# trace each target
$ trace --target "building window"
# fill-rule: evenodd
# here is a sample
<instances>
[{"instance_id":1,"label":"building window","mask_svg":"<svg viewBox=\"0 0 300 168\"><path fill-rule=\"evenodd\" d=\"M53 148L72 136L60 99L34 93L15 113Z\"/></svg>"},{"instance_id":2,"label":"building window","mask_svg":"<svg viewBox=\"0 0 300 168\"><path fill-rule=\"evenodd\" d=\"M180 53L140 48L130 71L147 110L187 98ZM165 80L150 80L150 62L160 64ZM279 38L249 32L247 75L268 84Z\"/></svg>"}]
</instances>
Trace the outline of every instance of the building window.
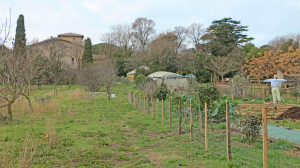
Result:
<instances>
[{"instance_id":1,"label":"building window","mask_svg":"<svg viewBox=\"0 0 300 168\"><path fill-rule=\"evenodd\" d=\"M70 58L72 59L72 63L74 64L74 58Z\"/></svg>"}]
</instances>

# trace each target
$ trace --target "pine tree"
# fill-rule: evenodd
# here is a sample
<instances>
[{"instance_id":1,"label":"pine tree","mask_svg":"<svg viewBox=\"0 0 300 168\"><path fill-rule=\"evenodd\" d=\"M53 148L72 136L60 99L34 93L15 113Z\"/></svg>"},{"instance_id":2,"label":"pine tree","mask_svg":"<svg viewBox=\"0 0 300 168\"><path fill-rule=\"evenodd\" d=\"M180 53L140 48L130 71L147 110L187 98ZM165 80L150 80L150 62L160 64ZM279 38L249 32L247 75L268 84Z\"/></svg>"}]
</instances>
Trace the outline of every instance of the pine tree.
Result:
<instances>
[{"instance_id":1,"label":"pine tree","mask_svg":"<svg viewBox=\"0 0 300 168\"><path fill-rule=\"evenodd\" d=\"M25 28L24 21L24 17L21 13L21 15L19 15L19 17L17 21L16 33L15 38L15 42L14 44L16 55L22 55L26 53L26 39Z\"/></svg>"},{"instance_id":2,"label":"pine tree","mask_svg":"<svg viewBox=\"0 0 300 168\"><path fill-rule=\"evenodd\" d=\"M87 63L91 63L93 62L92 49L92 45L91 40L92 39L88 38L85 40L84 53L83 51L82 62L83 64Z\"/></svg>"}]
</instances>

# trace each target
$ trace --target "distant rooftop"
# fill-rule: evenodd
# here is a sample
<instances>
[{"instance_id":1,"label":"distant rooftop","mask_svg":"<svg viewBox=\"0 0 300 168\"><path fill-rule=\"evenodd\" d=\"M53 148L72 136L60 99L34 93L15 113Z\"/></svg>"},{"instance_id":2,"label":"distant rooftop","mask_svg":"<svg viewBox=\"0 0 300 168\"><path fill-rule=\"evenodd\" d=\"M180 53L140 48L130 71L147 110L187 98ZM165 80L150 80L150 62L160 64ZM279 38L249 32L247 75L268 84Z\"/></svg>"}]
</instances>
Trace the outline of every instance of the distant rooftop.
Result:
<instances>
[{"instance_id":1,"label":"distant rooftop","mask_svg":"<svg viewBox=\"0 0 300 168\"><path fill-rule=\"evenodd\" d=\"M65 33L63 34L59 34L58 37L82 37L83 39L84 35L72 33Z\"/></svg>"}]
</instances>

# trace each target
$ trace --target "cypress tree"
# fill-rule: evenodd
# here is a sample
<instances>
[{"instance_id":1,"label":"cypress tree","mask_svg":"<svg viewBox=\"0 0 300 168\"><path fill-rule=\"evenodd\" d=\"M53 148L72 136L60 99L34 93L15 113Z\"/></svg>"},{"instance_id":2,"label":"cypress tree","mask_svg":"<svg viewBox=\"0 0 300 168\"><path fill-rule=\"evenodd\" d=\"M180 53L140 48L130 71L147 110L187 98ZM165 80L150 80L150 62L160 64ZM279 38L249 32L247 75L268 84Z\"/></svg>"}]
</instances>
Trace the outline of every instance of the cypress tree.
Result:
<instances>
[{"instance_id":1,"label":"cypress tree","mask_svg":"<svg viewBox=\"0 0 300 168\"><path fill-rule=\"evenodd\" d=\"M92 39L88 38L85 40L84 53L83 51L82 62L83 64L88 63L93 63L92 50L92 45L91 40Z\"/></svg>"},{"instance_id":2,"label":"cypress tree","mask_svg":"<svg viewBox=\"0 0 300 168\"><path fill-rule=\"evenodd\" d=\"M24 55L22 54L26 53L26 38L25 29L24 20L24 16L21 14L18 19L17 22L16 32L15 37L15 41L14 45L15 51L17 55Z\"/></svg>"}]
</instances>

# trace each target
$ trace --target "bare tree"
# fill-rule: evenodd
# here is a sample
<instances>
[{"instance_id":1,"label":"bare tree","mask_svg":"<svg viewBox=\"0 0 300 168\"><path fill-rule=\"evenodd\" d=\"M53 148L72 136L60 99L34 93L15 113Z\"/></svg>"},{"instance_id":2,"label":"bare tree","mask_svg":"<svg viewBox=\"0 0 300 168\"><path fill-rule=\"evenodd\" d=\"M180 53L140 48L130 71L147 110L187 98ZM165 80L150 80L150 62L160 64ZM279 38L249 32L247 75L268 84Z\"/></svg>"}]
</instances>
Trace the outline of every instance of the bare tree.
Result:
<instances>
[{"instance_id":1,"label":"bare tree","mask_svg":"<svg viewBox=\"0 0 300 168\"><path fill-rule=\"evenodd\" d=\"M151 39L153 38L155 34L155 30L154 28L156 24L153 20L145 18L137 18L133 24L132 25L133 36L136 38L142 48L142 50L144 50L146 45L150 43Z\"/></svg>"},{"instance_id":2,"label":"bare tree","mask_svg":"<svg viewBox=\"0 0 300 168\"><path fill-rule=\"evenodd\" d=\"M220 75L223 82L223 76L228 73L234 71L238 69L240 62L241 61L236 60L234 57L230 56L215 56L217 57L213 57L209 58L204 66L206 68L210 70L214 71Z\"/></svg>"},{"instance_id":3,"label":"bare tree","mask_svg":"<svg viewBox=\"0 0 300 168\"><path fill-rule=\"evenodd\" d=\"M188 37L195 47L196 51L199 51L200 46L202 41L202 37L205 33L205 29L204 29L202 24L198 23L194 23L188 27L187 30L187 35Z\"/></svg>"},{"instance_id":4,"label":"bare tree","mask_svg":"<svg viewBox=\"0 0 300 168\"><path fill-rule=\"evenodd\" d=\"M0 63L0 80L2 83L0 86L0 108L7 107L8 117L9 121L13 120L12 110L11 107L17 98L28 92L29 87L29 81L28 74L30 74L30 67L31 57L27 56L25 52L20 52L24 55L17 54L12 50L5 47L6 44L13 46L13 41L11 37L10 38L11 20L10 15L9 17L1 27L0 31L1 41L0 54L1 52ZM29 101L31 109L32 109L31 103ZM0 118L3 118L3 115L1 114ZM27 96L26 99L30 100Z\"/></svg>"},{"instance_id":5,"label":"bare tree","mask_svg":"<svg viewBox=\"0 0 300 168\"><path fill-rule=\"evenodd\" d=\"M110 32L103 34L100 39L105 45L104 52L107 57L113 57L114 52L116 48L116 38L115 33L111 32Z\"/></svg>"},{"instance_id":6,"label":"bare tree","mask_svg":"<svg viewBox=\"0 0 300 168\"><path fill-rule=\"evenodd\" d=\"M100 65L101 69L100 74L101 72L101 78L102 82L106 88L106 90L109 102L111 99L111 88L116 78L116 63L111 59L107 59L106 61L101 64Z\"/></svg>"},{"instance_id":7,"label":"bare tree","mask_svg":"<svg viewBox=\"0 0 300 168\"><path fill-rule=\"evenodd\" d=\"M185 41L187 37L187 29L183 27L177 26L179 27L175 27L174 34L177 38L177 47L176 54L178 54L179 50L182 49L183 44Z\"/></svg>"},{"instance_id":8,"label":"bare tree","mask_svg":"<svg viewBox=\"0 0 300 168\"><path fill-rule=\"evenodd\" d=\"M88 91L93 92L97 92L103 86L102 77L102 69L101 65L94 63L96 64L88 64L82 67L78 76L78 80L79 84L83 85L87 87Z\"/></svg>"},{"instance_id":9,"label":"bare tree","mask_svg":"<svg viewBox=\"0 0 300 168\"><path fill-rule=\"evenodd\" d=\"M132 35L131 28L130 26L126 24L122 25L118 24L120 25L113 26L113 33L115 37L116 43L119 46L125 50L125 53L127 57L129 53L129 50L132 46Z\"/></svg>"},{"instance_id":10,"label":"bare tree","mask_svg":"<svg viewBox=\"0 0 300 168\"><path fill-rule=\"evenodd\" d=\"M2 102L0 106L0 108L5 107L7 106L8 116L9 121L12 121L13 119L12 111L11 106L15 101L18 97L23 96L27 92L29 88L28 81L28 75L30 67L30 57L17 56L15 55L13 50L7 50L1 52L5 54L0 57L0 81L2 81L2 85L0 85L0 98Z\"/></svg>"}]
</instances>

